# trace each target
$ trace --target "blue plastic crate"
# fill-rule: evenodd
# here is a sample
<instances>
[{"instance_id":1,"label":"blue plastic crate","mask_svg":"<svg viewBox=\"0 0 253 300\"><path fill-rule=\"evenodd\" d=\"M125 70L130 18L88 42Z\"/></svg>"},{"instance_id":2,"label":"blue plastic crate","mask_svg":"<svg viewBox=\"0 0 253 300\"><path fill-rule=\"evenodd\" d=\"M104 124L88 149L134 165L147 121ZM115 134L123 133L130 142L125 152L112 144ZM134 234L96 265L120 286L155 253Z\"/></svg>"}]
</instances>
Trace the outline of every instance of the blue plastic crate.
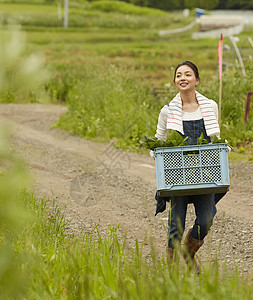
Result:
<instances>
[{"instance_id":1,"label":"blue plastic crate","mask_svg":"<svg viewBox=\"0 0 253 300\"><path fill-rule=\"evenodd\" d=\"M203 145L199 145L176 147L155 148L155 155L156 176L157 186L157 190L160 196L174 196L199 194L218 193L222 193L227 191L230 185L229 176L228 153L227 144L207 144Z\"/></svg>"}]
</instances>

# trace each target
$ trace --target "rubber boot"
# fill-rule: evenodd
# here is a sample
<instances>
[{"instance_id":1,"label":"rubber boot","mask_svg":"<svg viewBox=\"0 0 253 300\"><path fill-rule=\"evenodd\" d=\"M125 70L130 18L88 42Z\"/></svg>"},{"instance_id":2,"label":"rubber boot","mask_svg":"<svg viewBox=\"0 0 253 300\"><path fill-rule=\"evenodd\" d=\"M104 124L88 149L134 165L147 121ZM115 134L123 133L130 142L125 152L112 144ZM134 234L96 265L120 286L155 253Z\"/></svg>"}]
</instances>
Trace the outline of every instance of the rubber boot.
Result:
<instances>
[{"instance_id":1,"label":"rubber boot","mask_svg":"<svg viewBox=\"0 0 253 300\"><path fill-rule=\"evenodd\" d=\"M204 240L200 240L200 241L193 239L190 235L191 229L190 229L187 234L185 238L184 245L184 258L188 266L190 263L193 264L198 274L200 273L200 267L198 262L195 258L195 255L196 253L203 244L204 242Z\"/></svg>"}]
</instances>

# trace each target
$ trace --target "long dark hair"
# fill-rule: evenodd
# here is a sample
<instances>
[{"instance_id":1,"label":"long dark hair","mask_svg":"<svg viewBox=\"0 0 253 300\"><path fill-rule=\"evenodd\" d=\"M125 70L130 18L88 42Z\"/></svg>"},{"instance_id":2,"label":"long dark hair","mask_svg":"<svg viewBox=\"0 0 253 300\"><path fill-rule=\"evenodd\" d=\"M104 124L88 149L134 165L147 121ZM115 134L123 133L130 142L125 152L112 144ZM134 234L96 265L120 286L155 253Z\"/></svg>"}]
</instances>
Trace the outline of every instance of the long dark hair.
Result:
<instances>
[{"instance_id":1,"label":"long dark hair","mask_svg":"<svg viewBox=\"0 0 253 300\"><path fill-rule=\"evenodd\" d=\"M189 61L185 61L181 63L177 65L177 66L174 73L174 82L176 77L176 73L178 69L178 68L184 65L186 65L190 67L193 71L195 75L196 79L200 79L199 74L198 68L197 67L193 62Z\"/></svg>"}]
</instances>

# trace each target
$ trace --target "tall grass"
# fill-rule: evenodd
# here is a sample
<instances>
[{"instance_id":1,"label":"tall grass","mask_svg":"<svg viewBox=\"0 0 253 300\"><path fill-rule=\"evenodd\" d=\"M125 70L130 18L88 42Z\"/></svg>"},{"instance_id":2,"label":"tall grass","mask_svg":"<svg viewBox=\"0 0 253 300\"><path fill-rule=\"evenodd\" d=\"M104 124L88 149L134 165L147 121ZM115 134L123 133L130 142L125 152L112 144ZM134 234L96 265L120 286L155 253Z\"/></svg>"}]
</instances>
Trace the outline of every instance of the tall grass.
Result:
<instances>
[{"instance_id":1,"label":"tall grass","mask_svg":"<svg viewBox=\"0 0 253 300\"><path fill-rule=\"evenodd\" d=\"M146 7L139 7L130 3L119 1L113 0L115 1L106 0L108 1L94 1L93 0L91 8L96 9L107 12L120 12L124 14L142 15L159 16L168 16L168 14L164 11L158 9L154 9Z\"/></svg>"},{"instance_id":2,"label":"tall grass","mask_svg":"<svg viewBox=\"0 0 253 300\"><path fill-rule=\"evenodd\" d=\"M175 13L171 14L155 9L139 7L134 5L119 1L97 1L84 4L70 4L69 11L69 28L113 28L146 29L176 27L185 26L183 25L188 24L194 19L191 17L186 18L181 14ZM11 22L15 22L26 27L30 26L47 27L63 27L63 9L60 15L56 3L50 4L42 3L38 4L20 3L13 4L7 3L0 3L0 23L7 24Z\"/></svg>"},{"instance_id":3,"label":"tall grass","mask_svg":"<svg viewBox=\"0 0 253 300\"><path fill-rule=\"evenodd\" d=\"M251 79L253 74L252 66L247 67L247 76L242 76L240 69L236 68L228 68L225 72L223 76L222 101L221 110L221 130L222 136L229 140L231 144L235 146L247 142L251 143L253 140L253 113L251 109L247 123L244 122L244 118L246 105L247 93L253 90L253 84ZM218 85L219 87L217 76L209 79L207 83L202 84L203 93L209 97L218 100L219 98Z\"/></svg>"},{"instance_id":4,"label":"tall grass","mask_svg":"<svg viewBox=\"0 0 253 300\"><path fill-rule=\"evenodd\" d=\"M58 123L63 128L69 130L73 133L90 139L92 138L101 141L109 141L113 138L119 138L119 143L125 142L130 148L135 147L142 134L154 126L155 120L150 119L149 114L154 103L149 90L141 85L134 76L134 70L118 68L114 65L110 65L103 68L92 67L82 71L81 81L77 81L75 87L70 91L68 103L69 103L69 109L68 113L64 115Z\"/></svg>"},{"instance_id":5,"label":"tall grass","mask_svg":"<svg viewBox=\"0 0 253 300\"><path fill-rule=\"evenodd\" d=\"M20 292L19 297L31 299L157 299L165 298L174 299L251 299L252 291L251 279L240 276L236 268L231 274L222 269L217 262L204 266L204 271L198 277L193 271L189 271L182 260L169 268L165 258L160 260L156 256L155 252L151 252L150 262L145 262L142 256L142 247L136 239L135 248L130 251L125 240L119 233L117 228L108 228L107 236L101 237L98 227L91 232L80 235L70 235L65 233L68 224L62 216L59 208L45 199L38 199L32 194L28 192L23 192L23 202L33 216L33 220L12 239L12 246L16 267L15 271L22 278L26 278L25 288ZM4 300L9 298L6 292Z\"/></svg>"},{"instance_id":6,"label":"tall grass","mask_svg":"<svg viewBox=\"0 0 253 300\"><path fill-rule=\"evenodd\" d=\"M0 40L0 64L1 68L0 75L0 102L32 102L36 99L37 102L43 93L41 86L44 81L49 78L49 74L44 65L43 56L32 53L27 54L26 49L25 35L20 32L16 27L7 32L2 33Z\"/></svg>"},{"instance_id":7,"label":"tall grass","mask_svg":"<svg viewBox=\"0 0 253 300\"><path fill-rule=\"evenodd\" d=\"M8 299L7 294L13 299L17 297L23 290L25 282L24 277L17 272L17 262L19 262L19 256L15 254L12 244L20 228L22 228L30 218L29 212L25 209L20 192L26 185L28 181L28 177L25 171L23 163L15 154L10 152L8 148L9 136L10 132L8 128L4 127L1 123L0 130L0 208L0 287L1 292L0 297L2 299Z\"/></svg>"},{"instance_id":8,"label":"tall grass","mask_svg":"<svg viewBox=\"0 0 253 300\"><path fill-rule=\"evenodd\" d=\"M240 275L236 267L233 271L229 271L216 260L203 266L203 271L199 276L185 266L184 260L180 258L178 264L167 265L165 254L162 259L158 258L154 247L150 243L150 256L148 260L143 259L142 246L136 239L135 247L131 250L126 241L126 233L119 232L120 224L116 227L109 227L107 233L101 237L98 224L90 232L70 233L71 224L64 218L61 209L52 201L45 198L38 198L27 189L27 175L23 162L8 149L8 138L5 130L0 132L1 141L0 146L0 208L1 212L0 225L0 299L108 299L159 299L163 298L176 299L251 299L253 291L251 274L245 275Z\"/></svg>"},{"instance_id":9,"label":"tall grass","mask_svg":"<svg viewBox=\"0 0 253 300\"><path fill-rule=\"evenodd\" d=\"M142 254L142 247L137 240L135 248L131 251L117 228L109 228L106 236L101 237L98 226L93 231L75 235L67 233L70 226L55 203L44 198L39 199L27 190L27 177L23 162L8 150L8 140L5 128L0 131L0 280L1 299L157 299L165 298L178 299L252 299L252 278L241 276L236 268L232 273L221 269L217 261L204 267L204 271L199 277L189 271L183 262L179 262L179 267L169 268L164 257L160 261L151 246L149 262L144 260ZM33 95L28 99L23 97L32 93L29 84L25 92L19 93L20 81L12 74L21 74L24 83L29 83L35 79L34 88L38 85L36 74L44 71L40 63L36 63L34 69L34 60L26 59L36 45L36 50L44 50L48 65L53 66L56 72L55 77L46 83L44 87L52 101L66 101L70 111L63 116L58 125L76 134L101 141L106 141L116 137L116 146L128 148L135 151L139 149L138 141L143 134L154 132L160 108L169 101L175 92L173 85L166 97L158 99L150 93L150 87L156 82L163 84L167 80L168 72L165 60L169 60L168 66L174 66L186 53L182 47L187 44L188 54L194 53L196 58L207 58L202 64L210 67L211 63L215 59L213 47L205 53L202 49L207 49L212 42L191 43L188 38L181 43L178 37L170 39L170 46L163 42L152 43L146 42L133 44L109 43L89 44L77 42L74 51L71 38L64 44L59 41L68 33L62 31L57 41L49 45L46 39L40 43L40 37L46 34L42 32L26 51L15 41L1 42L1 100L7 102L28 101L38 101L38 97ZM224 83L224 91L230 95L236 93L236 97L230 97L230 103L224 104L224 122L230 121L231 116L225 117L238 103L238 98L243 99L245 89L251 88L250 78L241 79L242 86L237 86L236 72L230 71ZM217 79L206 73L200 91L217 100ZM233 113L234 130L241 126L239 113L236 109ZM241 101L238 110L242 114L243 100ZM201 55L196 49L201 45ZM7 91L11 96L7 97L3 91ZM241 127L241 136L245 127ZM223 130L231 130L225 126Z\"/></svg>"},{"instance_id":10,"label":"tall grass","mask_svg":"<svg viewBox=\"0 0 253 300\"><path fill-rule=\"evenodd\" d=\"M199 66L201 77L199 92L218 102L219 83L217 79L217 48L218 42L212 39L191 40L188 32L180 35L160 38L157 28L179 26L191 20L171 13L166 16L128 15L123 13L113 12L106 13L98 9L94 10L91 6L101 4L101 0L86 4L90 7L72 6L70 16L77 27L66 30L51 26L58 26L45 19L50 18L57 13L53 5L44 5L40 8L48 12L41 22L39 14L40 5L29 6L33 21L26 28L28 42L26 51L20 54L25 56L27 52L44 52L46 59L46 63L53 71L53 75L40 90L17 94L15 88L7 86L13 79L7 81L6 88L0 96L2 102L28 101L32 102L39 101L66 102L69 107L69 112L60 119L58 125L74 134L87 138L105 142L115 138L117 147L121 147L135 151L141 151L139 141L145 134L154 134L160 109L172 99L177 92L173 86L173 67L183 60L192 59ZM247 91L252 91L253 87L250 79L252 75L251 60L247 66L247 75L244 79L237 69L229 69L225 72L223 82L222 113L222 136L226 138L234 145L252 141L252 112L246 125L243 121ZM168 94L161 97L154 96L150 91L153 86L162 86L168 82L170 86ZM13 61L6 69L12 70L8 75L16 73L18 63ZM9 16L11 8L17 6L12 4L2 4ZM82 22L88 22L83 30L79 22L79 16ZM120 4L116 1L111 1L113 5ZM32 76L33 81L40 76ZM27 4L22 4L24 9Z\"/></svg>"},{"instance_id":11,"label":"tall grass","mask_svg":"<svg viewBox=\"0 0 253 300\"><path fill-rule=\"evenodd\" d=\"M92 67L82 71L81 80L75 81L75 87L69 91L68 99L69 109L67 113L61 118L57 125L76 134L92 140L107 142L116 137L115 145L121 147L137 151L141 150L139 141L143 138L145 134L154 135L156 128L158 116L161 108L171 100L177 92L173 85L166 96L159 98L151 94L150 88L144 86L140 78L136 78L135 74L136 70L130 67L125 68L112 65L103 67ZM247 124L243 123L247 91L252 90L252 85L250 75L244 78L240 77L240 85L238 85L237 71L229 70L224 75L222 105L222 112L221 135L227 139L235 146L245 140L253 140L253 132L252 128L253 122L251 113ZM218 101L219 97L219 83L217 80L217 76L203 73L198 91L210 98Z\"/></svg>"}]
</instances>

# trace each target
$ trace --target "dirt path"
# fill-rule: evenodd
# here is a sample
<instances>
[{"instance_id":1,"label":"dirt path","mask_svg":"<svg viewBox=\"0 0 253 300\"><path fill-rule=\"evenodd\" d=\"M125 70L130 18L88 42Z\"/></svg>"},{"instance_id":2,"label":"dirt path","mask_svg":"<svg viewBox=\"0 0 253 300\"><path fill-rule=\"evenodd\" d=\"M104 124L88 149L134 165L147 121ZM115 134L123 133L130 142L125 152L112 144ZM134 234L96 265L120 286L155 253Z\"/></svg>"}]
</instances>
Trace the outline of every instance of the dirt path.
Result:
<instances>
[{"instance_id":1,"label":"dirt path","mask_svg":"<svg viewBox=\"0 0 253 300\"><path fill-rule=\"evenodd\" d=\"M154 217L155 209L154 194L156 187L154 161L145 155L123 152L115 149L112 144L98 144L75 137L57 129L51 129L52 124L67 110L64 106L32 104L0 104L0 122L11 124L14 133L11 143L13 149L19 152L26 161L34 180L32 186L39 196L45 195L51 199L55 199L58 205L61 206L66 217L70 222L69 231L92 231L97 223L102 235L106 234L109 227L120 225L120 232L127 234L127 244L129 248L134 247L136 238L143 244L143 253L148 259L152 243L160 255L164 255L167 242L167 211ZM214 223L204 245L199 252L199 257L204 261L212 259L216 252L220 259L230 265L235 261L241 271L253 270L253 164L242 161L230 162L230 175L231 187L228 193L217 206L218 210ZM193 208L190 204L187 216L187 229L191 226L194 220Z\"/></svg>"}]
</instances>

